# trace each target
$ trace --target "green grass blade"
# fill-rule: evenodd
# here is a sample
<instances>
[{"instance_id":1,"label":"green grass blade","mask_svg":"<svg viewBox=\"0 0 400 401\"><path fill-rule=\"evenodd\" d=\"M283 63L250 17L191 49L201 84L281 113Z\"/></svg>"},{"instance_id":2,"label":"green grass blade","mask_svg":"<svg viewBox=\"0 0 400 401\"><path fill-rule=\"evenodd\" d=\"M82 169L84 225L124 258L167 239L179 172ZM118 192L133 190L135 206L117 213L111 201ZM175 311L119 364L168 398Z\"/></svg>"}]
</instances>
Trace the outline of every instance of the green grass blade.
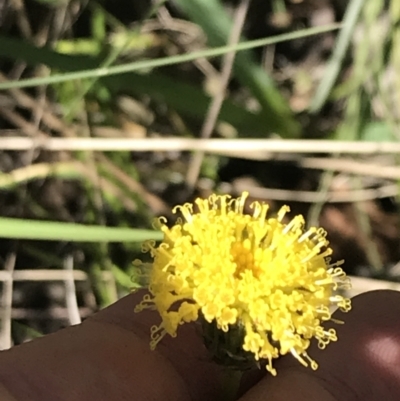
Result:
<instances>
[{"instance_id":1,"label":"green grass blade","mask_svg":"<svg viewBox=\"0 0 400 401\"><path fill-rule=\"evenodd\" d=\"M127 290L131 290L134 288L140 288L142 287L138 284L140 283L135 282L134 278L127 273L123 270L118 267L119 266L112 265L111 268L112 273L116 281L119 285L123 287Z\"/></svg>"},{"instance_id":2,"label":"green grass blade","mask_svg":"<svg viewBox=\"0 0 400 401\"><path fill-rule=\"evenodd\" d=\"M309 108L310 113L318 113L322 108L326 102L336 81L348 48L351 42L353 32L363 6L365 4L365 0L351 0L346 11L343 22L343 26L337 39L334 51L329 61L324 75L317 89Z\"/></svg>"},{"instance_id":3,"label":"green grass blade","mask_svg":"<svg viewBox=\"0 0 400 401\"><path fill-rule=\"evenodd\" d=\"M135 95L141 95L145 93L155 99L161 100L180 113L187 116L202 119L206 113L210 102L210 97L204 94L202 90L192 84L176 80L157 72L153 72L146 74L132 72L127 74L114 75L101 78L101 82L107 86L113 93L121 91ZM96 68L102 60L86 55L69 55L58 53L47 47L38 48L28 42L0 36L0 55L12 60L19 59L33 66L37 64L37 60L51 68L64 71L76 71ZM228 99L222 105L219 120L227 122L240 130L242 136L263 137L268 130L265 119L259 114L251 112L235 104ZM8 49L13 48L12 54Z\"/></svg>"},{"instance_id":4,"label":"green grass blade","mask_svg":"<svg viewBox=\"0 0 400 401\"><path fill-rule=\"evenodd\" d=\"M220 56L233 51L242 51L308 36L314 35L339 29L341 24L332 24L326 26L307 29L295 32L279 35L272 37L250 41L231 46L224 46L171 57L167 57L151 60L145 60L113 66L105 68L93 68L87 67L83 70L67 73L57 74L45 77L33 78L16 81L0 82L0 90L5 90L13 88L33 87L41 85L46 85L80 79L109 76L142 70L147 70L164 66L168 66L187 62L206 57L210 58ZM20 55L23 48L33 50L27 43L20 41L12 41L8 38L0 37L0 56L15 59L17 51ZM10 52L10 43L18 44L19 48ZM26 60L30 55L22 55L22 59ZM63 55L65 60L68 55ZM33 61L37 63L37 59Z\"/></svg>"},{"instance_id":5,"label":"green grass blade","mask_svg":"<svg viewBox=\"0 0 400 401\"><path fill-rule=\"evenodd\" d=\"M15 239L40 240L62 241L81 242L140 242L151 239L154 240L161 240L164 235L160 232L149 230L99 226L60 222L31 220L11 218L0 217L0 238Z\"/></svg>"}]
</instances>

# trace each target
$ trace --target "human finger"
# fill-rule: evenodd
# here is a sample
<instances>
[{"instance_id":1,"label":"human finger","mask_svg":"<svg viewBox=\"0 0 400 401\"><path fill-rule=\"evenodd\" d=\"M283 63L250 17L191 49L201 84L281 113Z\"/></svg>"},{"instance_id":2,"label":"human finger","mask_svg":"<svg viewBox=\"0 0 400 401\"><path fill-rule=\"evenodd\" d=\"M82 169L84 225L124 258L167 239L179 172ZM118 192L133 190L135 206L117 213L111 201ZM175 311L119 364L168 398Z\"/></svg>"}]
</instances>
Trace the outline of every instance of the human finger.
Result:
<instances>
[{"instance_id":1,"label":"human finger","mask_svg":"<svg viewBox=\"0 0 400 401\"><path fill-rule=\"evenodd\" d=\"M182 327L177 338L165 338L156 351L150 351L149 338L150 327L157 319L157 315L154 311L136 315L133 310L141 294L133 294L123 299L81 324L17 347L0 354L0 381L9 392L18 400L46 401L61 400L90 401L94 399L99 400L183 400L218 399L218 386L219 368L212 364L202 343L193 326Z\"/></svg>"},{"instance_id":2,"label":"human finger","mask_svg":"<svg viewBox=\"0 0 400 401\"><path fill-rule=\"evenodd\" d=\"M371 401L396 400L400 399L400 293L393 291L373 291L354 298L351 312L344 314L339 311L334 314L334 318L344 321L344 325L336 325L338 341L329 345L325 350L319 350L314 344L311 348L309 353L319 364L318 370L314 372L300 365L290 357L283 358L276 363L278 377L267 377L243 397L241 401L255 401L262 400L276 401L294 399L301 401L305 400L310 401L353 401L361 399L367 399Z\"/></svg>"}]
</instances>

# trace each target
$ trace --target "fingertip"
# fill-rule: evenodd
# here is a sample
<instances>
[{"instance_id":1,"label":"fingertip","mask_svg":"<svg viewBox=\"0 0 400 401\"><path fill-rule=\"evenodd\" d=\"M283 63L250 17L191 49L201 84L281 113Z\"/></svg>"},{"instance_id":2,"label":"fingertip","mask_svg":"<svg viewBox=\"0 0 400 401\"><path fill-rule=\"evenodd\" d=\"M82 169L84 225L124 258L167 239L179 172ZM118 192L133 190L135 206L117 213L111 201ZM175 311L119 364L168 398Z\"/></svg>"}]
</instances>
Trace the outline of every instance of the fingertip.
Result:
<instances>
[{"instance_id":1,"label":"fingertip","mask_svg":"<svg viewBox=\"0 0 400 401\"><path fill-rule=\"evenodd\" d=\"M343 319L348 325L353 326L363 324L370 326L372 321L375 323L392 325L398 321L400 322L398 318L400 311L400 292L392 290L376 290L360 294L352 298L352 309L347 314L340 311L336 312L334 318Z\"/></svg>"},{"instance_id":2,"label":"fingertip","mask_svg":"<svg viewBox=\"0 0 400 401\"><path fill-rule=\"evenodd\" d=\"M335 312L333 317L344 322L344 324L328 324L329 327L334 327L337 332L338 341L330 344L323 350L319 349L315 343L310 347L309 352L312 358L318 362L319 367L316 371L303 367L290 355L276 361L275 366L278 372L277 377L267 376L243 397L240 401L256 401L260 400L277 401L293 399L298 401L327 400L353 401L360 399L367 399L371 401L396 400L400 398L400 292L389 290L376 290L353 297L352 308L347 314L340 311Z\"/></svg>"}]
</instances>

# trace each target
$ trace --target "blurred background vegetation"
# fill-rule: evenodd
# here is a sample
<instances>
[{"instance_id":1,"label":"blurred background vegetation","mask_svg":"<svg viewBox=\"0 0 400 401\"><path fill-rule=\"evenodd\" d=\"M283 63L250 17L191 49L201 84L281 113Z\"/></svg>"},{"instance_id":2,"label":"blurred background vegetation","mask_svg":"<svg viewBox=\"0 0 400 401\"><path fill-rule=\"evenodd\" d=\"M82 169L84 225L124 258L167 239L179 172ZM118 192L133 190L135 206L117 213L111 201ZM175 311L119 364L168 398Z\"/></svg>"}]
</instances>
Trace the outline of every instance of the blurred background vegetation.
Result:
<instances>
[{"instance_id":1,"label":"blurred background vegetation","mask_svg":"<svg viewBox=\"0 0 400 401\"><path fill-rule=\"evenodd\" d=\"M356 277L356 291L394 285L400 276L399 217L398 201L400 170L398 163L400 128L400 2L394 0L55 0L1 0L0 5L0 216L1 312L0 349L75 323L130 291L137 283L132 261L141 255L140 244L145 238L160 239L160 233L152 229L152 218L163 215L172 220L171 207L215 192L236 195L247 189L252 198L268 202L273 212L283 204L290 204L292 214L303 213L310 225L321 225L328 231L335 258L346 260L345 270Z\"/></svg>"}]
</instances>

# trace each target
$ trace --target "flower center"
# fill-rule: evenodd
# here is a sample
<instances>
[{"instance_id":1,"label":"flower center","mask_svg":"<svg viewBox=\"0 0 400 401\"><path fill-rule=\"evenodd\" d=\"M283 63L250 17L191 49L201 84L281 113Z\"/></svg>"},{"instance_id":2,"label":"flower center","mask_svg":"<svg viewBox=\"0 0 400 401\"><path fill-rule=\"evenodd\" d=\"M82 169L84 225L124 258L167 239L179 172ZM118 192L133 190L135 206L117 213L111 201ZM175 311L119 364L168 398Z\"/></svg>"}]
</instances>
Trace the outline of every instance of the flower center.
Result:
<instances>
[{"instance_id":1,"label":"flower center","mask_svg":"<svg viewBox=\"0 0 400 401\"><path fill-rule=\"evenodd\" d=\"M236 269L233 276L237 279L240 279L242 274L246 271L251 271L255 278L259 278L261 272L261 268L258 262L255 260L253 247L251 241L248 239L244 239L246 240L240 242L238 241L233 244L231 248L231 253L233 260L236 265Z\"/></svg>"}]
</instances>

